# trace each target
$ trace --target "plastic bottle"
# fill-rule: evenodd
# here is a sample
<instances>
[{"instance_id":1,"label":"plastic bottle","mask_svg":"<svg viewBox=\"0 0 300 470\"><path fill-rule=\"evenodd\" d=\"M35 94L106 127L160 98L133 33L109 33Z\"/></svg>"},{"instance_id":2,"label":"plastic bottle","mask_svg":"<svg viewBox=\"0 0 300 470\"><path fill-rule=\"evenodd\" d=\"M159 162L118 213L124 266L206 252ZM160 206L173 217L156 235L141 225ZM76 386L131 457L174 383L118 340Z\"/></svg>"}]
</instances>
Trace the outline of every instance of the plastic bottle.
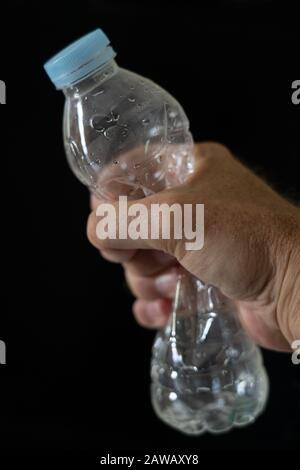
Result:
<instances>
[{"instance_id":1,"label":"plastic bottle","mask_svg":"<svg viewBox=\"0 0 300 470\"><path fill-rule=\"evenodd\" d=\"M114 60L115 54L105 34L99 28L64 49L45 64L45 69L56 87L64 92L66 98L63 122L64 143L68 162L75 175L99 197L112 201L122 195L137 199L181 183L193 172L193 141L189 128L189 122L182 108L176 100L152 81L119 67ZM168 424L187 434L200 434L206 430L217 433L229 430L234 425L239 426L251 423L262 410L267 397L268 381L263 367L259 350L243 331L234 310L233 303L212 286L207 286L184 271L178 281L172 315L166 328L158 333L154 343L151 368L153 405L159 417Z\"/></svg>"}]
</instances>

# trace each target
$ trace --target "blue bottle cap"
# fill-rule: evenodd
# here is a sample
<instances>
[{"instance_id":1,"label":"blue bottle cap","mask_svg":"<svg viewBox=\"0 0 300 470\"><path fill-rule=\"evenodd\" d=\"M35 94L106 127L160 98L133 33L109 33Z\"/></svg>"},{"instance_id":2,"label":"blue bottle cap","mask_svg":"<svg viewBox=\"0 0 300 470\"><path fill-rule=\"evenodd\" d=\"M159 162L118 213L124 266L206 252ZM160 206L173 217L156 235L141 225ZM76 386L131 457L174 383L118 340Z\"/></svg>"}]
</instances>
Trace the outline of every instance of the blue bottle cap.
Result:
<instances>
[{"instance_id":1,"label":"blue bottle cap","mask_svg":"<svg viewBox=\"0 0 300 470\"><path fill-rule=\"evenodd\" d=\"M61 89L79 80L110 60L115 57L116 54L110 45L110 41L102 30L98 28L69 45L44 64L44 67L49 77L57 89Z\"/></svg>"}]
</instances>

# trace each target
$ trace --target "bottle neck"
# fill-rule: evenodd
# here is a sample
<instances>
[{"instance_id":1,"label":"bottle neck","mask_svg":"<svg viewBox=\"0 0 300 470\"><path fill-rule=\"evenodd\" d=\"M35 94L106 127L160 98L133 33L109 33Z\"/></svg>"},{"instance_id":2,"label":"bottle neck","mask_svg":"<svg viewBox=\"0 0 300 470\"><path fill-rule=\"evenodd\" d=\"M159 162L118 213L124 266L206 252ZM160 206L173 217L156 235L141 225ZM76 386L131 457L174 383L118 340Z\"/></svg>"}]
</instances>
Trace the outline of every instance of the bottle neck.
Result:
<instances>
[{"instance_id":1,"label":"bottle neck","mask_svg":"<svg viewBox=\"0 0 300 470\"><path fill-rule=\"evenodd\" d=\"M62 89L63 92L66 97L70 97L76 95L76 94L81 95L88 93L92 89L94 88L96 84L99 85L103 83L117 73L118 69L119 69L117 64L113 58L106 63L98 68L94 70L86 76Z\"/></svg>"}]
</instances>

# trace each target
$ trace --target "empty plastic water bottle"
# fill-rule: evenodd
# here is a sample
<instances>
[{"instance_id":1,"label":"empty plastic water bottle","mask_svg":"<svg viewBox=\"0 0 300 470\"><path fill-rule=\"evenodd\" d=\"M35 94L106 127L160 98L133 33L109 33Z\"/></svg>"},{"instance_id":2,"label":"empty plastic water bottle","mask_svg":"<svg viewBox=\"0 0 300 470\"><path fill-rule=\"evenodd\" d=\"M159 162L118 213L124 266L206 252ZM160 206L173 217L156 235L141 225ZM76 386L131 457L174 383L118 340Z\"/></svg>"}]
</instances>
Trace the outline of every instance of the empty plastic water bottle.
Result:
<instances>
[{"instance_id":1,"label":"empty plastic water bottle","mask_svg":"<svg viewBox=\"0 0 300 470\"><path fill-rule=\"evenodd\" d=\"M181 183L193 172L193 141L189 128L189 122L182 108L176 100L152 81L119 67L114 60L115 54L105 34L99 28L64 49L45 64L45 69L56 87L64 92L66 98L63 123L65 148L69 163L76 176L98 196L110 200L122 195L137 199ZM205 431L222 432L252 422L263 409L267 396L268 382L259 350L244 332L236 315L233 303L212 286L207 286L186 272L182 272L178 281L172 314L167 327L158 333L154 344L151 368L153 405L159 417L174 428L189 434L200 434Z\"/></svg>"}]
</instances>

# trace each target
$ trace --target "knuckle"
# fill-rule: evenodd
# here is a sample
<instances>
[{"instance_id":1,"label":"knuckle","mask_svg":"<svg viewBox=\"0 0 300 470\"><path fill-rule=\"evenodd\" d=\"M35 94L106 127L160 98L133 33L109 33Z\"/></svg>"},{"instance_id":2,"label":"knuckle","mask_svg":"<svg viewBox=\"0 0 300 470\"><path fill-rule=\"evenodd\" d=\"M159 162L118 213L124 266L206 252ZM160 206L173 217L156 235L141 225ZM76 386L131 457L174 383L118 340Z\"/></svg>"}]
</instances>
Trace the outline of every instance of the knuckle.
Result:
<instances>
[{"instance_id":1,"label":"knuckle","mask_svg":"<svg viewBox=\"0 0 300 470\"><path fill-rule=\"evenodd\" d=\"M103 249L103 247L100 251L101 256L108 261L112 262L113 263L118 263L122 262L122 255L118 253L118 252L112 249Z\"/></svg>"},{"instance_id":2,"label":"knuckle","mask_svg":"<svg viewBox=\"0 0 300 470\"><path fill-rule=\"evenodd\" d=\"M219 143L213 142L206 142L197 145L195 150L196 160L196 169L200 165L201 170L209 168L215 164L215 165L219 164L220 160L224 161L224 159L228 159L233 158L233 156L229 149L224 145Z\"/></svg>"},{"instance_id":3,"label":"knuckle","mask_svg":"<svg viewBox=\"0 0 300 470\"><path fill-rule=\"evenodd\" d=\"M218 157L226 155L231 155L231 153L229 149L223 144L216 142L207 142L199 145L200 153L204 153L211 156L215 156Z\"/></svg>"},{"instance_id":4,"label":"knuckle","mask_svg":"<svg viewBox=\"0 0 300 470\"><path fill-rule=\"evenodd\" d=\"M102 250L111 248L110 247L109 240L107 239L100 239L97 234L97 217L95 211L93 211L89 216L87 224L87 237L89 241L92 245L98 249Z\"/></svg>"},{"instance_id":5,"label":"knuckle","mask_svg":"<svg viewBox=\"0 0 300 470\"><path fill-rule=\"evenodd\" d=\"M96 234L96 224L95 215L93 211L89 216L88 218L87 225L87 237L90 243L94 246L98 248L98 242Z\"/></svg>"}]
</instances>

